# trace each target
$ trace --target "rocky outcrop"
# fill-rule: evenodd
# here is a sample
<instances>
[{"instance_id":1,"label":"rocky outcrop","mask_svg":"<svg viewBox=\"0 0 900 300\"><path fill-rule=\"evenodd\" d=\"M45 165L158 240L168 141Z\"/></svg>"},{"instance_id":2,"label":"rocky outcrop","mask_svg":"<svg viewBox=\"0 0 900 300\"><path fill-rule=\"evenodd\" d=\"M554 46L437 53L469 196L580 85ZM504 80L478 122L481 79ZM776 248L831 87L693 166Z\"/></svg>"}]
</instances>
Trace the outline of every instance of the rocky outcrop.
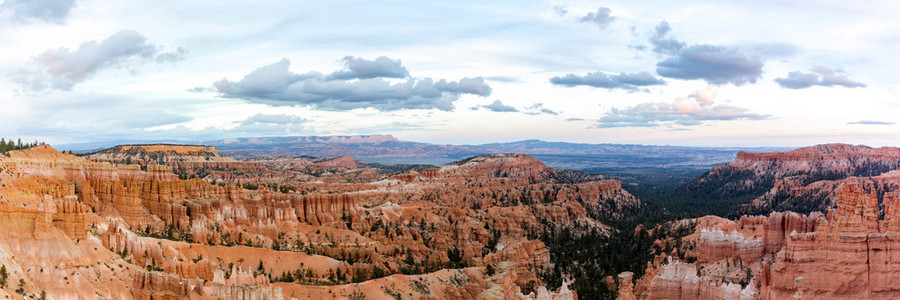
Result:
<instances>
[{"instance_id":1,"label":"rocky outcrop","mask_svg":"<svg viewBox=\"0 0 900 300\"><path fill-rule=\"evenodd\" d=\"M353 169L360 168L362 165L357 162L349 155L347 155L338 157L314 162L309 166L314 167L337 168Z\"/></svg>"},{"instance_id":2,"label":"rocky outcrop","mask_svg":"<svg viewBox=\"0 0 900 300\"><path fill-rule=\"evenodd\" d=\"M706 276L698 276L696 265L670 260L667 264L663 265L656 276L650 279L649 293L646 295L646 299L754 299L758 297L755 284L751 282L744 287L737 283L725 282L717 278Z\"/></svg>"},{"instance_id":3,"label":"rocky outcrop","mask_svg":"<svg viewBox=\"0 0 900 300\"><path fill-rule=\"evenodd\" d=\"M479 177L501 177L524 178L533 180L542 179L547 177L555 172L533 157L519 154L507 154L505 155L488 155L476 156L462 161L458 163L447 165L440 168L439 172L444 176Z\"/></svg>"},{"instance_id":4,"label":"rocky outcrop","mask_svg":"<svg viewBox=\"0 0 900 300\"><path fill-rule=\"evenodd\" d=\"M784 250L777 255L771 269L770 281L763 283L771 289L768 293L771 298L788 298L798 291L793 279L803 277L802 289L805 296L820 299L855 298L886 299L900 297L900 289L892 282L900 278L900 260L894 259L900 250L900 235L891 224L897 219L897 211L893 208L886 210L884 220L879 220L878 200L874 193L864 193L857 186L847 185L839 194L838 207L810 233L792 233L788 238ZM894 203L888 203L887 207L893 207Z\"/></svg>"},{"instance_id":5,"label":"rocky outcrop","mask_svg":"<svg viewBox=\"0 0 900 300\"><path fill-rule=\"evenodd\" d=\"M617 300L635 300L637 299L633 291L633 272L623 272L618 275L618 280L619 284Z\"/></svg>"},{"instance_id":6,"label":"rocky outcrop","mask_svg":"<svg viewBox=\"0 0 900 300\"><path fill-rule=\"evenodd\" d=\"M176 276L161 273L136 271L133 284L134 292L134 296L139 299L148 299L165 298L178 299L191 298L193 290L192 286L189 280L184 280Z\"/></svg>"},{"instance_id":7,"label":"rocky outcrop","mask_svg":"<svg viewBox=\"0 0 900 300\"><path fill-rule=\"evenodd\" d=\"M899 192L889 192L883 196L884 216L880 218L878 197L875 192L867 192L855 185L847 184L837 191L837 208L826 215L815 213L808 216L792 213L773 213L766 217L743 217L738 221L710 218L702 219L697 233L687 239L696 241L697 263L688 263L670 259L665 262L657 261L647 267L647 274L636 289L645 292L636 294L642 299L793 299L797 295L817 299L894 299L900 296L900 289L895 284L900 278L900 217L897 200Z\"/></svg>"},{"instance_id":8,"label":"rocky outcrop","mask_svg":"<svg viewBox=\"0 0 900 300\"><path fill-rule=\"evenodd\" d=\"M827 144L796 149L791 151L759 153L739 152L736 159L729 164L713 168L710 172L688 184L690 190L698 190L711 191L712 195L720 195L724 198L737 194L749 195L755 197L752 201L743 205L742 210L746 212L795 211L806 213L817 211L826 211L835 207L837 196L834 192L845 184L855 184L870 190L884 191L885 186L900 187L900 181L877 177L900 168L900 148L872 148L865 146L855 146L844 144Z\"/></svg>"},{"instance_id":9,"label":"rocky outcrop","mask_svg":"<svg viewBox=\"0 0 900 300\"><path fill-rule=\"evenodd\" d=\"M85 221L86 214L89 210L89 207L78 201L76 196L65 196L63 200L55 201L49 196L45 196L44 206L46 215L49 208L52 213L48 218L42 220L52 220L52 225L60 230L72 239L83 239L87 237L87 225Z\"/></svg>"},{"instance_id":10,"label":"rocky outcrop","mask_svg":"<svg viewBox=\"0 0 900 300\"><path fill-rule=\"evenodd\" d=\"M95 162L107 162L115 164L138 164L143 166L156 165L164 165L170 167L175 173L200 177L211 176L218 179L227 178L229 173L265 173L266 169L261 163L239 161L220 154L214 147L190 145L148 144L146 145L120 145L91 154L85 157Z\"/></svg>"},{"instance_id":11,"label":"rocky outcrop","mask_svg":"<svg viewBox=\"0 0 900 300\"><path fill-rule=\"evenodd\" d=\"M820 213L810 217L791 212L783 213L777 212L766 217L758 216L743 216L731 226L705 226L700 229L698 240L697 259L701 262L713 262L728 258L738 258L744 261L759 261L766 255L771 255L782 249L788 236L792 233L804 233L813 231L818 223Z\"/></svg>"}]
</instances>

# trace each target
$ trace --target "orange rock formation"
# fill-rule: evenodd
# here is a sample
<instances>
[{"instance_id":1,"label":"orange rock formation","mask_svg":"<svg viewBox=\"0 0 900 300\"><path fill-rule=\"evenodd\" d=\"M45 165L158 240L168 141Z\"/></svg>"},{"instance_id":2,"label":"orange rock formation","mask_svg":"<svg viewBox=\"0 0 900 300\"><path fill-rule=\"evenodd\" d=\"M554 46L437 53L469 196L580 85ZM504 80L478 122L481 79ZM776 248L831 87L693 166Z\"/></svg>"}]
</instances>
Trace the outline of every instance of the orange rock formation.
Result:
<instances>
[{"instance_id":1,"label":"orange rock formation","mask_svg":"<svg viewBox=\"0 0 900 300\"><path fill-rule=\"evenodd\" d=\"M900 297L900 288L895 284L900 277L900 262L894 252L900 249L900 213L896 191L884 196L884 218L879 218L878 196L873 192L869 193L849 183L838 191L837 208L826 216L818 213L807 216L794 213L773 213L767 217L743 217L736 222L713 217L702 218L696 234L690 238L696 243L696 263L688 263L670 258L660 259L649 265L646 274L635 289L639 299L795 299L796 294L813 299L895 299ZM621 293L626 297L630 287L620 284Z\"/></svg>"},{"instance_id":2,"label":"orange rock formation","mask_svg":"<svg viewBox=\"0 0 900 300\"><path fill-rule=\"evenodd\" d=\"M558 183L554 172L535 159L521 155L480 156L459 164L399 174L380 174L346 157L324 160L289 159L283 163L218 171L245 173L239 177L289 185L290 189L270 190L265 184L248 190L234 183L212 184L213 178L187 180L172 171L189 165L219 168L202 161L209 157L211 163L240 164L206 147L156 145L118 147L116 151L92 155L90 160L60 153L47 146L9 153L9 157L0 157L0 225L0 263L11 271L10 282L24 281L24 294L37 295L44 291L53 298L112 298L135 299L181 298L202 299L286 299L338 295L383 298L395 295L457 299L487 298L574 299L578 297L565 287L553 293L545 288L535 273L550 266L549 252L542 242L528 239L529 234L547 228L569 227L575 230L608 230L598 219L619 217L641 203L622 189L618 180ZM312 170L326 172L317 175L264 178L276 174L300 174ZM110 163L130 158L134 162L145 155L149 159L132 165ZM534 294L522 295L524 286L537 282ZM1 293L14 294L14 287L0 287Z\"/></svg>"}]
</instances>

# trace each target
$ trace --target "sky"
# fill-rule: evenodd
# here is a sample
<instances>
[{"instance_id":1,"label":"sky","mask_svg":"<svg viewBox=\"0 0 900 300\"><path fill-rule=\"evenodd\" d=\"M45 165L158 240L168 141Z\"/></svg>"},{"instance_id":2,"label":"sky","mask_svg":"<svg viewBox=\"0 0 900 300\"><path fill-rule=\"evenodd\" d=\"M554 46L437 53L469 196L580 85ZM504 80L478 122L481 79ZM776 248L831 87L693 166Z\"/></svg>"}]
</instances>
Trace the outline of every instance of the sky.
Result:
<instances>
[{"instance_id":1,"label":"sky","mask_svg":"<svg viewBox=\"0 0 900 300\"><path fill-rule=\"evenodd\" d=\"M833 142L900 147L900 18L900 2L894 1L352 1L178 1L0 0L0 136L46 141L54 144L125 140L176 140L191 141L260 136L391 134L403 140L448 144L474 144L532 139L586 143L625 143L698 146L801 146Z\"/></svg>"}]
</instances>

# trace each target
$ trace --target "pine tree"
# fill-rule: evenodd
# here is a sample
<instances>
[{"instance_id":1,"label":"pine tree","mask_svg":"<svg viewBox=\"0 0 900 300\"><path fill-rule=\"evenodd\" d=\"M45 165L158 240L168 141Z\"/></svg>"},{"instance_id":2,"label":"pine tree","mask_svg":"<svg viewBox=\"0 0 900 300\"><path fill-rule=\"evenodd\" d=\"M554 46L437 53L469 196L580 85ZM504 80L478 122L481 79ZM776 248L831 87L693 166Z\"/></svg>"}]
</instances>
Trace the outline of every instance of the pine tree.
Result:
<instances>
[{"instance_id":1,"label":"pine tree","mask_svg":"<svg viewBox=\"0 0 900 300\"><path fill-rule=\"evenodd\" d=\"M8 273L6 268L5 265L1 265L3 266L0 266L0 287L1 287L5 288L7 285Z\"/></svg>"}]
</instances>

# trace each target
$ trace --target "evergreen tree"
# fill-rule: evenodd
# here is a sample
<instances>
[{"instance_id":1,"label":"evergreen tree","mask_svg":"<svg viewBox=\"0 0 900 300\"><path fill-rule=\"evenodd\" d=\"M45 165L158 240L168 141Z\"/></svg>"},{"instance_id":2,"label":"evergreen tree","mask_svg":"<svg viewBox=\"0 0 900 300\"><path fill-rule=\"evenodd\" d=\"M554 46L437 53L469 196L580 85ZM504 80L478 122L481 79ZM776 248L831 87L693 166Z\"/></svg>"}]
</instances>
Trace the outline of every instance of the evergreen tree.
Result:
<instances>
[{"instance_id":1,"label":"evergreen tree","mask_svg":"<svg viewBox=\"0 0 900 300\"><path fill-rule=\"evenodd\" d=\"M7 286L8 274L7 270L4 264L3 266L0 266L0 287L4 288Z\"/></svg>"}]
</instances>

